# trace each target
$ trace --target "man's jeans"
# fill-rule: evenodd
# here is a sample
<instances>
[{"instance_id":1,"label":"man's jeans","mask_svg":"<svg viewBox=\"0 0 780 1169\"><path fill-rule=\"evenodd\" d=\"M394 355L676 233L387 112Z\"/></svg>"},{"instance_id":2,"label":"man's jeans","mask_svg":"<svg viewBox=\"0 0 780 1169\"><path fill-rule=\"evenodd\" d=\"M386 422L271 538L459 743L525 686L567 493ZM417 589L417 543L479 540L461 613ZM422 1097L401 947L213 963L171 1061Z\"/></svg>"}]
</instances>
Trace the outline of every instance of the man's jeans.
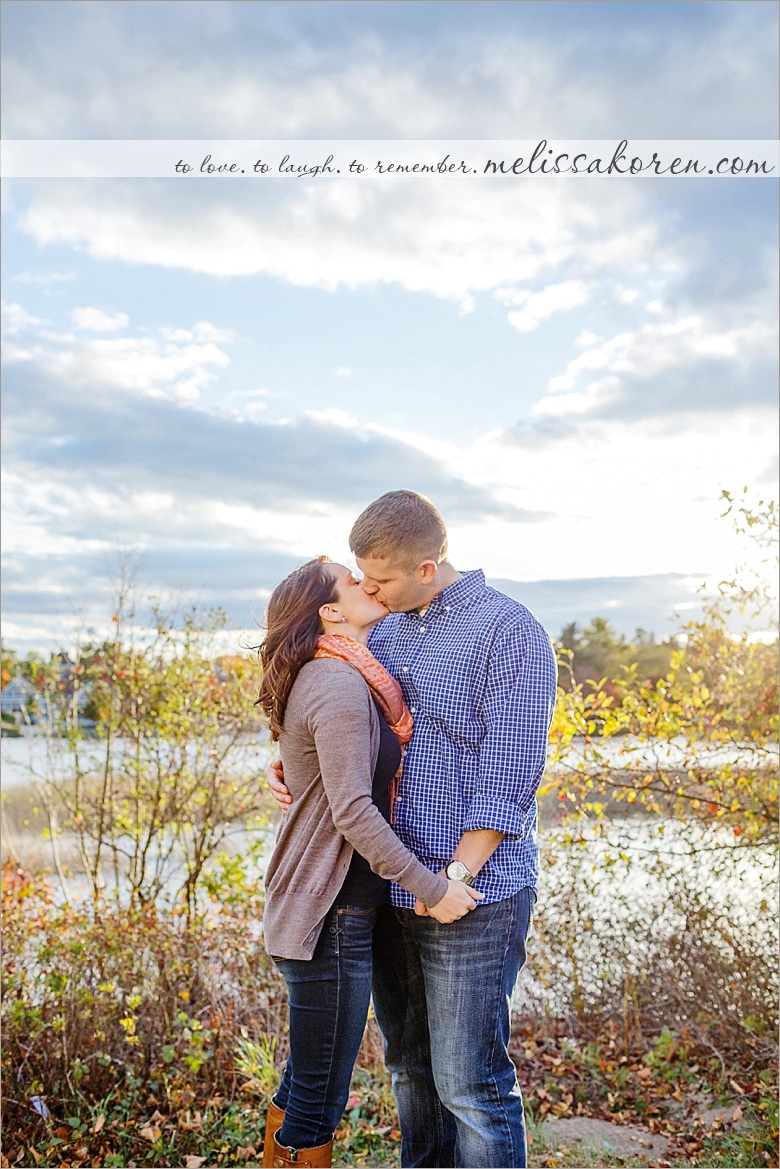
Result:
<instances>
[{"instance_id":1,"label":"man's jeans","mask_svg":"<svg viewBox=\"0 0 780 1169\"><path fill-rule=\"evenodd\" d=\"M506 900L478 907L448 926L414 914L414 910L383 907L374 934L374 1008L385 1042L385 1057L398 1105L402 1134L402 1165L409 1167L503 1167L526 1167L526 1140L522 1098L508 1050L511 996L526 954L525 945L535 898L534 890L525 888Z\"/></svg>"},{"instance_id":2,"label":"man's jeans","mask_svg":"<svg viewBox=\"0 0 780 1169\"><path fill-rule=\"evenodd\" d=\"M371 990L372 934L377 915L376 908L334 906L327 914L312 960L276 959L288 987L290 1055L274 1103L286 1112L278 1143L299 1149L316 1147L330 1140L343 1114L347 1100L352 1071L365 1028Z\"/></svg>"}]
</instances>

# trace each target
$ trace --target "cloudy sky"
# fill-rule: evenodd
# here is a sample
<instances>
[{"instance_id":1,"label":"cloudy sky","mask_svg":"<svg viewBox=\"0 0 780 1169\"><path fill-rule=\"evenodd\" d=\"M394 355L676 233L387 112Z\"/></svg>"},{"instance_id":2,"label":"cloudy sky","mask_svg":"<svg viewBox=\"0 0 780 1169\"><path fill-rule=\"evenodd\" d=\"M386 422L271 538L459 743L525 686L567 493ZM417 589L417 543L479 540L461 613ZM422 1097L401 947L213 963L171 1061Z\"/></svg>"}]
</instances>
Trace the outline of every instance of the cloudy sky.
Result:
<instances>
[{"instance_id":1,"label":"cloudy sky","mask_svg":"<svg viewBox=\"0 0 780 1169\"><path fill-rule=\"evenodd\" d=\"M404 486L429 494L450 522L452 559L458 568L483 567L489 579L529 604L554 636L566 622L604 615L626 634L641 626L665 637L695 609L699 584L727 574L738 554L718 502L721 489L776 495L776 179L435 179L343 176L325 180L3 179L4 445L3 630L8 645L55 649L80 629L110 627L112 580L122 551L138 550L141 593L224 606L238 630L251 628L271 587L296 564L321 551L348 562L347 534L354 516L382 491ZM271 2L4 0L3 137L14 139L399 139L675 139L776 139L777 6L759 1L606 3L584 0Z\"/></svg>"}]
</instances>

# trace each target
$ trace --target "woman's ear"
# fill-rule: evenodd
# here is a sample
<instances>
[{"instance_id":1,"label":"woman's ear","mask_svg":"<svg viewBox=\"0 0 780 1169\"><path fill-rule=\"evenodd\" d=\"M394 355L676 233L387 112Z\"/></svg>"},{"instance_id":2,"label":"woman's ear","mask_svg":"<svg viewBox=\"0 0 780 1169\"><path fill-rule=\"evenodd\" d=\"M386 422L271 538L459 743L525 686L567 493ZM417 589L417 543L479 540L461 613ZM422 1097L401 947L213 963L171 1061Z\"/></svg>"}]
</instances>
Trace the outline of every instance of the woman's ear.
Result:
<instances>
[{"instance_id":1,"label":"woman's ear","mask_svg":"<svg viewBox=\"0 0 780 1169\"><path fill-rule=\"evenodd\" d=\"M318 615L323 622L334 623L342 623L346 620L336 607L330 604L325 604L319 608Z\"/></svg>"}]
</instances>

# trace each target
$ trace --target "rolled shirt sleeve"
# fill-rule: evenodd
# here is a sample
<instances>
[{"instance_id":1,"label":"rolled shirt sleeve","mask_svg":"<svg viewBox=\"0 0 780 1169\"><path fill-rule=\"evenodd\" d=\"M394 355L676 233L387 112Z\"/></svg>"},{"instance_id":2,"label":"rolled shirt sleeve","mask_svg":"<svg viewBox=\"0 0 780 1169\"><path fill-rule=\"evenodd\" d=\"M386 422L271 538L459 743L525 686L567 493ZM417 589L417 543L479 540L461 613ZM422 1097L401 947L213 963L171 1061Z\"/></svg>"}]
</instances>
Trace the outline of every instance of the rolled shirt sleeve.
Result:
<instances>
[{"instance_id":1,"label":"rolled shirt sleeve","mask_svg":"<svg viewBox=\"0 0 780 1169\"><path fill-rule=\"evenodd\" d=\"M535 798L545 767L547 739L555 702L557 673L554 654L546 631L532 618L504 633L494 646L489 659L483 711L487 732L480 746L477 788L467 810L463 831L492 829L511 837L524 832L528 810Z\"/></svg>"}]
</instances>

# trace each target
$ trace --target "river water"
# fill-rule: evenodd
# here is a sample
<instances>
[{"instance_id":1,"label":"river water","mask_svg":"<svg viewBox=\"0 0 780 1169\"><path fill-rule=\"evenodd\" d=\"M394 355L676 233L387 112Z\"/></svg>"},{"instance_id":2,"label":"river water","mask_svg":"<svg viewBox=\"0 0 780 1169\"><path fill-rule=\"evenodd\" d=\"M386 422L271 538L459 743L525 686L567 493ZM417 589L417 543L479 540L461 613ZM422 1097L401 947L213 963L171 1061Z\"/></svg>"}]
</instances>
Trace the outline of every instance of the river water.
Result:
<instances>
[{"instance_id":1,"label":"river water","mask_svg":"<svg viewBox=\"0 0 780 1169\"><path fill-rule=\"evenodd\" d=\"M677 928L679 913L670 902L670 889L683 887L719 905L738 933L761 931L774 954L777 889L776 848L771 845L755 848L739 847L732 829L659 819L634 811L607 819L561 822L551 817L542 820L539 832L541 868L536 927L529 940L529 963L519 978L513 1001L516 1009L538 1011L540 1006L556 1014L565 1007L568 992L566 975L553 986L544 974L551 952L544 947L560 947L565 931L574 929L581 961L598 979L604 939L616 937L615 923L623 922L630 937L630 921L646 919L667 933ZM2 740L2 787L15 815L12 826L4 808L3 856L12 855L23 864L53 869L52 845L42 834L43 816L33 814L42 781L63 779L43 737ZM275 825L249 833L241 822L230 825L220 850L240 857L259 844L253 875L261 876L273 847ZM55 879L55 896L78 900L88 892L73 838L64 833L57 839L62 866L67 870L61 887ZM256 769L259 785L274 751L263 738L241 754L241 774L245 776ZM182 867L171 866L163 896L172 894L182 881ZM613 743L611 764L636 766L635 752L621 753ZM83 749L99 763L101 744L85 742ZM575 767L582 756L581 746L576 743L566 764ZM672 765L679 747L665 748L665 764ZM24 808L29 802L30 812L25 825ZM653 758L657 762L658 749L651 746Z\"/></svg>"},{"instance_id":2,"label":"river water","mask_svg":"<svg viewBox=\"0 0 780 1169\"><path fill-rule=\"evenodd\" d=\"M650 901L663 895L660 873L685 872L696 885L716 890L732 908L735 919L750 915L767 891L773 896L772 846L757 849L741 848L736 856L734 831L658 819L635 811L600 821L590 819L565 829L555 818L543 816L539 834L541 857L540 907L544 904L546 891L557 887L556 857L570 854L574 835L584 875L610 869L623 894ZM53 861L51 842L44 838L45 820L38 808L41 784L65 778L65 765L44 737L2 738L2 790L15 812L12 819L4 815L2 856L14 855L23 863L50 868ZM680 761L683 744L631 744L624 740L606 745L610 765L636 767L638 758L672 767ZM251 833L238 821L229 827L223 846L225 853L241 856L252 842L261 841L259 873L273 848L274 826ZM276 752L264 734L248 741L236 760L243 777L256 771L258 785L265 786L265 770ZM58 842L64 863L74 869L74 886L79 887L77 855L72 838L64 832ZM86 739L81 745L83 767L91 757L98 772L103 743ZM734 749L712 753L711 763L739 757L741 763L758 762L757 755ZM583 756L583 745L576 740L561 770L576 766ZM176 882L179 874L173 871L170 882ZM30 814L24 815L25 805L30 804Z\"/></svg>"}]
</instances>

